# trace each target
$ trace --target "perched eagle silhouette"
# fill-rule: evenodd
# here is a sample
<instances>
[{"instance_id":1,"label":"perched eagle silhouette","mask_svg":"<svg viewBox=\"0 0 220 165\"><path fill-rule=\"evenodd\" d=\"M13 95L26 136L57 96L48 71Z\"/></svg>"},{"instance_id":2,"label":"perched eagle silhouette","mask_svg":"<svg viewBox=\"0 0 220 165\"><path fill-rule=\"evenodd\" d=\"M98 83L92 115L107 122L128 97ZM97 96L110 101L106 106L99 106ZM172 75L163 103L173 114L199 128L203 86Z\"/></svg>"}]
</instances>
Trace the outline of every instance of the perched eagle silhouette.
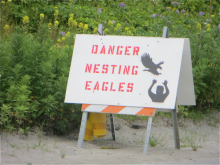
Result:
<instances>
[{"instance_id":1,"label":"perched eagle silhouette","mask_svg":"<svg viewBox=\"0 0 220 165\"><path fill-rule=\"evenodd\" d=\"M162 70L162 67L160 65L164 63L162 60L160 63L156 64L152 61L152 58L150 58L150 55L146 53L144 53L141 57L142 64L147 68L148 68L150 69L145 69L142 71L148 71L154 74L155 75L157 75L162 74L157 71L158 68Z\"/></svg>"}]
</instances>

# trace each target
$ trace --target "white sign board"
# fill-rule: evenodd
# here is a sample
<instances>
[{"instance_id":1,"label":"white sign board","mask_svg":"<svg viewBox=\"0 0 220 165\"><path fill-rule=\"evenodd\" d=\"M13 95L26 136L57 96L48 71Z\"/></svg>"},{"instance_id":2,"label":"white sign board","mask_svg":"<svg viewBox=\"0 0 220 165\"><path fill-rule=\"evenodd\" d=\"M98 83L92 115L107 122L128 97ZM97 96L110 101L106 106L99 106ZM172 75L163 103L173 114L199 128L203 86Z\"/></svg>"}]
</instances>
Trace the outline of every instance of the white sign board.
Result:
<instances>
[{"instance_id":1,"label":"white sign board","mask_svg":"<svg viewBox=\"0 0 220 165\"><path fill-rule=\"evenodd\" d=\"M160 38L141 37L115 36L82 35L76 35L75 43L72 60L66 92L65 103L97 104L106 105L132 106L135 107L146 107L170 109L174 109L177 93L180 70L184 44L184 39Z\"/></svg>"}]
</instances>

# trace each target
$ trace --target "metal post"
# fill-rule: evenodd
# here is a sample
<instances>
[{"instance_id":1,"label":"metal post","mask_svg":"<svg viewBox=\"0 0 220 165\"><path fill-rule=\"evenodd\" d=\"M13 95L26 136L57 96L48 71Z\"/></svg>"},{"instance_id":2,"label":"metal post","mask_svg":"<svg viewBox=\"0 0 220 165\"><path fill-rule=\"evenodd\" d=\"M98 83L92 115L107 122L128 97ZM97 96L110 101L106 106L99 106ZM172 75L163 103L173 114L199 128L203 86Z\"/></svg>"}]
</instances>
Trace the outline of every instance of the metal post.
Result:
<instances>
[{"instance_id":1,"label":"metal post","mask_svg":"<svg viewBox=\"0 0 220 165\"><path fill-rule=\"evenodd\" d=\"M173 109L172 112L173 128L174 133L174 137L175 147L176 149L180 149L180 142L179 137L178 124L177 115L178 109L178 105L176 100L175 107L174 111ZM162 38L169 38L168 27L164 27L163 29L163 33Z\"/></svg>"},{"instance_id":2,"label":"metal post","mask_svg":"<svg viewBox=\"0 0 220 165\"><path fill-rule=\"evenodd\" d=\"M178 124L177 115L178 109L178 105L176 101L175 108L176 109L172 110L172 115L173 125L174 139L175 145L175 149L180 149L180 142L179 137Z\"/></svg>"},{"instance_id":3,"label":"metal post","mask_svg":"<svg viewBox=\"0 0 220 165\"><path fill-rule=\"evenodd\" d=\"M83 112L81 123L79 135L77 148L78 146L78 148L82 148L83 146L84 138L86 127L87 120L88 114L88 112Z\"/></svg>"},{"instance_id":4,"label":"metal post","mask_svg":"<svg viewBox=\"0 0 220 165\"><path fill-rule=\"evenodd\" d=\"M150 134L152 122L152 118L154 117L150 117L149 116L148 121L147 129L145 137L144 150L143 152L146 156L148 147L149 142Z\"/></svg>"},{"instance_id":5,"label":"metal post","mask_svg":"<svg viewBox=\"0 0 220 165\"><path fill-rule=\"evenodd\" d=\"M169 38L168 27L164 27L163 30L162 38Z\"/></svg>"},{"instance_id":6,"label":"metal post","mask_svg":"<svg viewBox=\"0 0 220 165\"><path fill-rule=\"evenodd\" d=\"M111 128L112 135L113 141L116 141L115 134L114 120L114 118L113 114L110 114Z\"/></svg>"},{"instance_id":7,"label":"metal post","mask_svg":"<svg viewBox=\"0 0 220 165\"><path fill-rule=\"evenodd\" d=\"M88 112L83 112L81 123L79 135L77 147L80 148L84 147L83 146L84 139L86 127L87 120L88 116ZM104 32L104 26L101 24L99 24L97 32L98 35L105 35ZM115 140L114 138L113 136L113 140ZM113 126L114 128L114 123ZM115 137L115 134L114 135Z\"/></svg>"},{"instance_id":8,"label":"metal post","mask_svg":"<svg viewBox=\"0 0 220 165\"><path fill-rule=\"evenodd\" d=\"M103 24L99 24L97 32L98 35L105 35L104 32L104 28Z\"/></svg>"},{"instance_id":9,"label":"metal post","mask_svg":"<svg viewBox=\"0 0 220 165\"><path fill-rule=\"evenodd\" d=\"M115 141L115 130L114 123L114 119L112 114L110 114L111 129L112 135L113 140ZM103 24L99 24L97 32L98 35L105 35L104 32L104 28Z\"/></svg>"}]
</instances>

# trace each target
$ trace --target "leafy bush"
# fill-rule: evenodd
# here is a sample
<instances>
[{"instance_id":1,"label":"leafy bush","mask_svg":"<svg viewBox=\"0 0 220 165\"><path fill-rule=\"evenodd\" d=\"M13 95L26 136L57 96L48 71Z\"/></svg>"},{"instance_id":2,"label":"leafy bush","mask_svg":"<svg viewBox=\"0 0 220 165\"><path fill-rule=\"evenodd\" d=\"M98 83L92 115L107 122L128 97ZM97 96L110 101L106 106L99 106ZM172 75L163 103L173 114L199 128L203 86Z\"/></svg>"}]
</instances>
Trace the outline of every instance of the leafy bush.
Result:
<instances>
[{"instance_id":1,"label":"leafy bush","mask_svg":"<svg viewBox=\"0 0 220 165\"><path fill-rule=\"evenodd\" d=\"M0 100L1 114L1 128L11 130L15 127L23 129L43 122L48 127L53 127L55 131L66 134L69 130L69 123L74 123L74 128L79 125L81 114L80 109L80 105L64 104L64 99L75 35L80 33L89 34L96 34L98 25L100 23L104 24L105 30L105 34L110 35L144 36L161 37L163 27L168 26L170 37L177 37L190 38L194 82L197 107L182 107L182 116L188 116L188 110L195 112L197 111L206 112L219 107L220 103L220 83L219 79L220 67L219 49L220 47L220 15L219 11L220 3L217 1L189 1L179 0L178 2L164 1L133 1L127 0L123 2L117 1L90 1L84 0L66 1L62 0L52 1L43 0L39 1L35 0L24 0L11 1L1 1L0 11L1 17L0 21L1 23L0 30L1 34L0 47L0 68L1 80L0 84L1 92Z\"/></svg>"},{"instance_id":2,"label":"leafy bush","mask_svg":"<svg viewBox=\"0 0 220 165\"><path fill-rule=\"evenodd\" d=\"M57 48L53 43L51 39L47 37L48 33L47 27L43 27L39 30L39 34L34 35L26 34L21 28L17 27L11 38L8 39L7 42L1 44L2 51L1 56L1 99L2 110L1 117L1 124L8 127L17 127L17 129L37 124L44 122L46 126L53 127L62 120L75 121L75 127L77 129L80 116L81 116L80 110L80 106L68 104L64 104L64 99L70 62L70 54L69 57L67 51L73 51L70 44L68 48L64 47ZM69 123L64 123L68 125L69 127Z\"/></svg>"}]
</instances>

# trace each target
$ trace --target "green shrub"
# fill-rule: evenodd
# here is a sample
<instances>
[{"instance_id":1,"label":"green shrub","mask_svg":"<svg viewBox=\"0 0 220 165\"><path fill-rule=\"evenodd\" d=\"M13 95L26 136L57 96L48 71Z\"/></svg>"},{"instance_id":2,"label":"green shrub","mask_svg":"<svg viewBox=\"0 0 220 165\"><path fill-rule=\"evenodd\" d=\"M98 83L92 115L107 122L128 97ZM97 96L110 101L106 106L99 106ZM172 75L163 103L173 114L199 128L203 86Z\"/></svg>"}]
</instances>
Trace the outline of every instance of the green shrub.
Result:
<instances>
[{"instance_id":1,"label":"green shrub","mask_svg":"<svg viewBox=\"0 0 220 165\"><path fill-rule=\"evenodd\" d=\"M70 60L71 56L66 53L72 51L71 45L67 45L68 49L66 47L58 48L54 46L52 40L48 36L48 30L46 26L43 25L36 36L27 34L21 28L16 27L12 37L7 39L5 43L2 41L0 45L3 51L1 58L2 65L1 66L1 108L3 112L1 115L1 121L2 129L8 129L9 126L18 128L22 127L25 131L26 127L35 125L44 122L47 127L51 127L55 124L56 131L57 130L61 129L61 132L67 132L61 127L57 126L61 119L65 121L69 121L75 124L76 129L81 115L80 110L80 105L64 104L64 100L68 74L70 65Z\"/></svg>"},{"instance_id":2,"label":"green shrub","mask_svg":"<svg viewBox=\"0 0 220 165\"><path fill-rule=\"evenodd\" d=\"M70 122L72 128L78 128L81 116L80 105L64 104L65 93L73 47L75 34L97 34L97 28L99 23L104 24L106 35L113 35L162 37L162 30L164 26L168 26L170 37L190 38L194 83L197 107L180 107L181 112L179 116L186 117L188 113L200 111L204 113L214 109L219 109L220 103L219 96L220 98L220 60L219 56L220 38L220 20L219 11L220 3L217 1L189 1L181 0L177 2L165 1L134 1L128 0L124 1L125 7L119 6L120 1L89 1L85 0L67 1L60 0L54 1L19 0L10 2L8 1L1 2L0 11L1 18L0 37L0 73L1 77L0 90L1 129L13 130L14 127L24 129L44 122L46 127L53 127L57 132L67 134L70 125L66 121ZM63 121L65 126L60 126Z\"/></svg>"}]
</instances>

